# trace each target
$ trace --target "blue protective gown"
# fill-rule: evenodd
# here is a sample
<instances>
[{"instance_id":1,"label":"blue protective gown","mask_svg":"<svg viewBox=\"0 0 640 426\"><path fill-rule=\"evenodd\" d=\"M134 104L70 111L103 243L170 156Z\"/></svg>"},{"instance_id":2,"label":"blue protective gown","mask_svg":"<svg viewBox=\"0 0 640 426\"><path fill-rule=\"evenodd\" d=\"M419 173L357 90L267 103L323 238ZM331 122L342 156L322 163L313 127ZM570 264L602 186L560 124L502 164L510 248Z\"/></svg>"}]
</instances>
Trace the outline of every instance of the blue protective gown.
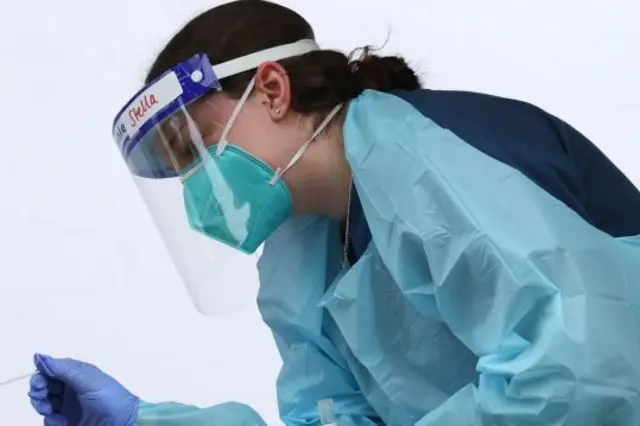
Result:
<instances>
[{"instance_id":1,"label":"blue protective gown","mask_svg":"<svg viewBox=\"0 0 640 426\"><path fill-rule=\"evenodd\" d=\"M341 227L325 217L305 216L291 218L267 241L260 263L260 311L272 330L284 363L277 383L280 415L287 426L319 425L317 400L333 398L340 425L441 426L501 425L591 426L640 424L640 236L640 193L597 148L567 124L528 104L479 94L427 90L392 94L367 91L350 105L344 130L347 158L353 170L356 197L352 206L351 268L341 270ZM204 409L173 403L141 405L138 425L261 425L265 423L249 406L231 403Z\"/></svg>"}]
</instances>

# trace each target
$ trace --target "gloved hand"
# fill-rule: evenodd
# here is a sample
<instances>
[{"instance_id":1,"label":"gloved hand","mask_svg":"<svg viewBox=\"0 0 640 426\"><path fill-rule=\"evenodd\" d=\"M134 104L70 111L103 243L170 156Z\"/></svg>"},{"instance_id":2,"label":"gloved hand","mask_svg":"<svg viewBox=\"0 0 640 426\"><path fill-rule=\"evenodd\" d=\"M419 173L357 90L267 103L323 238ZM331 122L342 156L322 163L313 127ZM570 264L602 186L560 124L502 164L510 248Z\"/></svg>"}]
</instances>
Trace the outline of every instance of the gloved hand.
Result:
<instances>
[{"instance_id":1,"label":"gloved hand","mask_svg":"<svg viewBox=\"0 0 640 426\"><path fill-rule=\"evenodd\" d=\"M38 372L31 378L29 395L33 406L37 412L45 417L44 426L88 426L92 425L111 426L133 426L137 418L139 399L127 390L114 379L93 365L72 359L55 359L47 356L36 354L34 360Z\"/></svg>"}]
</instances>

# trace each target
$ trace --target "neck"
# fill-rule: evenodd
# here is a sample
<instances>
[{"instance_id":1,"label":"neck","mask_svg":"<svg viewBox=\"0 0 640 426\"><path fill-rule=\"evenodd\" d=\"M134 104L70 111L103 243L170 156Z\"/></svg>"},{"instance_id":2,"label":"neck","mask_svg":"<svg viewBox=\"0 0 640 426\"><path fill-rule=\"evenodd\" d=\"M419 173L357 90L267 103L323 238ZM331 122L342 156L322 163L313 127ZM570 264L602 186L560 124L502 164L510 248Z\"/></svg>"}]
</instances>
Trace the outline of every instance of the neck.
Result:
<instances>
[{"instance_id":1,"label":"neck","mask_svg":"<svg viewBox=\"0 0 640 426\"><path fill-rule=\"evenodd\" d=\"M343 159L344 165L339 168L333 166L329 176L324 176L320 173L315 173L308 175L308 179L301 185L292 184L291 187L295 201L295 210L297 214L318 214L328 216L338 221L344 221L347 215L349 200L349 189L352 184L350 167L347 162Z\"/></svg>"},{"instance_id":2,"label":"neck","mask_svg":"<svg viewBox=\"0 0 640 426\"><path fill-rule=\"evenodd\" d=\"M349 191L352 184L351 168L346 159L342 137L342 123L324 134L310 146L309 150L301 160L300 166L296 171L304 176L292 176L290 185L295 201L295 210L297 214L318 214L328 216L340 222L346 219L349 202Z\"/></svg>"},{"instance_id":3,"label":"neck","mask_svg":"<svg viewBox=\"0 0 640 426\"><path fill-rule=\"evenodd\" d=\"M352 180L350 167L346 164L345 172L341 175L339 180L336 180L334 187L327 191L328 196L325 201L324 205L320 207L321 213L326 215L340 222L346 221L350 202L349 197Z\"/></svg>"}]
</instances>

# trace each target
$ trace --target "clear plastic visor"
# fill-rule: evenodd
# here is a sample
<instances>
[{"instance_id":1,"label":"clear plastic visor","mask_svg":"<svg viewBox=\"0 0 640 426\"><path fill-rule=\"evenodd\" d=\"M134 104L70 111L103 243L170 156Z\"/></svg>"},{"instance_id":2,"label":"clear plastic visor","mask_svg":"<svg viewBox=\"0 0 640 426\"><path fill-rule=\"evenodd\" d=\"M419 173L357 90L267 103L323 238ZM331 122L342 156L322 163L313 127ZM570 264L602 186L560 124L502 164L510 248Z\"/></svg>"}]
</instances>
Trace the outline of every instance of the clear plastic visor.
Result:
<instances>
[{"instance_id":1,"label":"clear plastic visor","mask_svg":"<svg viewBox=\"0 0 640 426\"><path fill-rule=\"evenodd\" d=\"M273 174L273 170L267 170L236 146L229 144L219 153L216 148L226 124L217 121L216 114L211 114L211 94L221 90L219 79L257 68L261 63L301 55L319 49L314 40L301 40L288 45L278 46L213 66L206 55L199 54L176 66L137 93L116 116L113 127L113 135L181 276L197 310L205 315L223 315L235 312L254 299L258 289L257 255L247 253L258 253L269 226L258 227L254 224L277 223L288 214L287 205L288 189L283 185L264 186L265 178Z\"/></svg>"},{"instance_id":2,"label":"clear plastic visor","mask_svg":"<svg viewBox=\"0 0 640 426\"><path fill-rule=\"evenodd\" d=\"M220 134L220 124L204 120L197 121L198 117L189 113L198 103L189 105L182 105L176 113L155 124L154 128L145 135L131 152L139 169L177 177L155 178L134 175L135 182L164 240L197 310L206 315L223 315L236 312L255 298L258 284L257 267L257 256L242 252L239 248L250 233L250 218L246 208L235 196L227 182L234 177L227 176L223 167L218 167L214 140L207 140L207 132ZM214 235L206 235L208 226L215 226L217 234L228 231L227 241L235 239L237 246L217 241ZM191 175L183 184L182 179L187 173ZM227 159L224 152L222 160Z\"/></svg>"},{"instance_id":3,"label":"clear plastic visor","mask_svg":"<svg viewBox=\"0 0 640 426\"><path fill-rule=\"evenodd\" d=\"M225 123L215 122L215 116L205 105L211 106L210 95L219 90L220 85L206 56L199 55L177 66L141 91L119 114L114 125L114 134L140 193L158 228L178 271L197 310L206 315L224 315L236 312L255 298L258 285L257 256L244 253L229 245L220 243L206 233L211 217L218 226L228 218L237 226L242 223L244 213L242 206L234 203L233 194L224 193L224 183L229 178L210 162L209 150L216 142ZM209 163L206 171L193 175L194 168ZM182 177L189 170L193 174L188 182L182 182ZM220 212L221 203L227 208Z\"/></svg>"}]
</instances>

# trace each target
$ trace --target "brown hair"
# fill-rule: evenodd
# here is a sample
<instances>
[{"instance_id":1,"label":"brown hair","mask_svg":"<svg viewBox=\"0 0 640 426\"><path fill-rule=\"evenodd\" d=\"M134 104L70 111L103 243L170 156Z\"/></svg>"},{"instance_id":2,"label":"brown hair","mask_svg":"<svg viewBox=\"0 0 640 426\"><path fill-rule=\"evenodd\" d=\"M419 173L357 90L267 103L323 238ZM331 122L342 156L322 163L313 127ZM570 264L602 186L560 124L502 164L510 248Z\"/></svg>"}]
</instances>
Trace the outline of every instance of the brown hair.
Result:
<instances>
[{"instance_id":1,"label":"brown hair","mask_svg":"<svg viewBox=\"0 0 640 426\"><path fill-rule=\"evenodd\" d=\"M214 64L223 62L275 46L292 43L302 39L316 39L310 25L302 16L283 6L263 0L237 0L210 9L192 20L172 38L158 56L147 75L146 82L151 82L173 66L199 53L205 53ZM374 56L369 48L365 48L359 60L352 60L341 52L330 50L315 51L299 56L278 61L286 70L291 85L292 101L291 107L296 112L306 114L327 111L339 104L357 97L367 88L386 92L396 90L415 90L421 87L420 80L404 59L398 56ZM239 98L254 75L255 70L224 78L221 82L224 92L232 97Z\"/></svg>"}]
</instances>

